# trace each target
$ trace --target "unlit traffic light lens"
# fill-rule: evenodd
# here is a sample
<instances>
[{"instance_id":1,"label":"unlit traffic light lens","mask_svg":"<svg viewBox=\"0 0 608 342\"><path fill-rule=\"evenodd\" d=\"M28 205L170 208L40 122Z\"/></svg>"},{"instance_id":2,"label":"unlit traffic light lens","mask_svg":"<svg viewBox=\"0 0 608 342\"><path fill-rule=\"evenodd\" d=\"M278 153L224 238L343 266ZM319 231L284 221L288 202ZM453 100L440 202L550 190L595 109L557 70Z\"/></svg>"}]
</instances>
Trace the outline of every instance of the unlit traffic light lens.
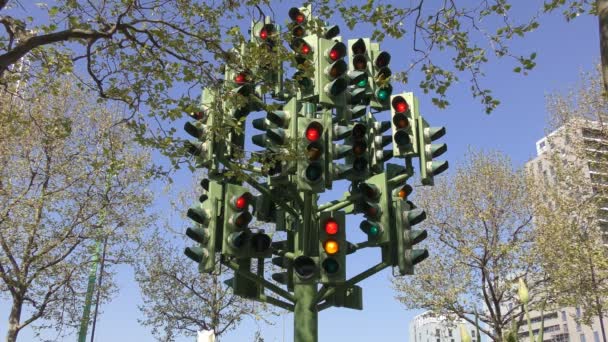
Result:
<instances>
[{"instance_id":1,"label":"unlit traffic light lens","mask_svg":"<svg viewBox=\"0 0 608 342\"><path fill-rule=\"evenodd\" d=\"M339 264L335 259L331 258L328 258L323 261L322 266L326 273L330 274L334 274L338 272L340 268Z\"/></svg>"}]
</instances>

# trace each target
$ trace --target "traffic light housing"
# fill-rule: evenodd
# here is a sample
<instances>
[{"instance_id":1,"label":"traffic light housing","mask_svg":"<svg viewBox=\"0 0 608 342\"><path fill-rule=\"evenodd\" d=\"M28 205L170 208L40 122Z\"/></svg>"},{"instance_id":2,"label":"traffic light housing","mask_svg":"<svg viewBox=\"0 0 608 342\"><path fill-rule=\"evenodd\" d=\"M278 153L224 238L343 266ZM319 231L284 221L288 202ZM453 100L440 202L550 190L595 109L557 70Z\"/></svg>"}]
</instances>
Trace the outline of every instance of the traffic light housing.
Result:
<instances>
[{"instance_id":1,"label":"traffic light housing","mask_svg":"<svg viewBox=\"0 0 608 342\"><path fill-rule=\"evenodd\" d=\"M370 173L377 174L383 171L384 167L384 163L393 157L393 150L385 150L383 149L393 141L390 135L384 136L383 133L390 129L391 125L390 121L377 121L371 113L367 113L366 116L366 120L368 127L370 127L369 137L368 141L370 141L369 164Z\"/></svg>"},{"instance_id":2,"label":"traffic light housing","mask_svg":"<svg viewBox=\"0 0 608 342\"><path fill-rule=\"evenodd\" d=\"M433 141L437 140L445 135L445 127L429 127L428 123L420 116L418 117L419 141L420 145L419 149L420 173L421 183L424 185L434 185L434 176L439 174L448 169L448 161L435 161L432 159L439 156L447 151L447 145L444 143L438 144L434 144Z\"/></svg>"},{"instance_id":3,"label":"traffic light housing","mask_svg":"<svg viewBox=\"0 0 608 342\"><path fill-rule=\"evenodd\" d=\"M319 51L317 73L317 87L319 94L319 103L331 106L335 106L343 102L344 93L348 85L346 74L348 66L344 59L346 55L346 47L342 42L320 38L318 41Z\"/></svg>"},{"instance_id":4,"label":"traffic light housing","mask_svg":"<svg viewBox=\"0 0 608 342\"><path fill-rule=\"evenodd\" d=\"M303 191L319 193L325 191L325 158L326 148L325 137L326 135L323 120L303 117L298 117L297 121L299 138L297 140L298 143L297 154L298 152L297 179L298 190Z\"/></svg>"},{"instance_id":5,"label":"traffic light housing","mask_svg":"<svg viewBox=\"0 0 608 342\"><path fill-rule=\"evenodd\" d=\"M396 264L401 275L410 275L414 274L414 266L426 259L429 255L427 249L415 249L414 246L424 240L427 236L426 230L420 230L412 229L412 227L426 219L426 213L421 209L415 208L413 203L399 199L393 199L393 206L395 215L396 257Z\"/></svg>"},{"instance_id":6,"label":"traffic light housing","mask_svg":"<svg viewBox=\"0 0 608 342\"><path fill-rule=\"evenodd\" d=\"M199 199L199 203L188 210L187 217L194 221L196 225L186 229L186 235L193 240L200 244L196 247L187 247L184 252L189 258L199 263L199 272L204 273L212 272L215 268L215 254L220 248L217 244L219 236L221 235L221 223L219 219L219 212L221 201L223 198L223 188L222 184L208 179L204 179L200 182L203 192Z\"/></svg>"},{"instance_id":7,"label":"traffic light housing","mask_svg":"<svg viewBox=\"0 0 608 342\"><path fill-rule=\"evenodd\" d=\"M383 245L389 242L390 238L390 233L391 219L389 210L390 196L388 189L386 173L380 173L358 184L356 191L359 198L355 203L354 211L358 213L363 213L364 219L360 224L360 229L368 236L368 241L373 242L377 245Z\"/></svg>"},{"instance_id":8,"label":"traffic light housing","mask_svg":"<svg viewBox=\"0 0 608 342\"><path fill-rule=\"evenodd\" d=\"M392 129L393 155L396 157L404 157L416 155L419 149L418 142L417 120L418 114L418 102L416 97L410 92L391 96L391 125Z\"/></svg>"},{"instance_id":9,"label":"traffic light housing","mask_svg":"<svg viewBox=\"0 0 608 342\"><path fill-rule=\"evenodd\" d=\"M378 43L372 43L371 55L372 61L371 66L372 70L371 75L372 79L371 86L372 98L370 105L372 108L380 110L385 110L389 109L390 103L390 98L392 94L393 88L390 82L390 78L392 73L389 67L391 56L387 51L380 51Z\"/></svg>"},{"instance_id":10,"label":"traffic light housing","mask_svg":"<svg viewBox=\"0 0 608 342\"><path fill-rule=\"evenodd\" d=\"M254 204L255 198L246 188L235 184L227 184L224 199L224 225L222 249L223 254L239 259L244 258L260 258L269 257L272 252L271 244L272 242L271 238L261 230L253 231L247 227L253 217L249 209Z\"/></svg>"},{"instance_id":11,"label":"traffic light housing","mask_svg":"<svg viewBox=\"0 0 608 342\"><path fill-rule=\"evenodd\" d=\"M254 128L265 131L265 133L252 136L252 141L255 145L266 148L275 152L282 148L288 147L292 134L292 125L295 125L297 118L297 102L295 97L293 97L283 106L282 110L275 110L267 113L266 117L253 120L252 124Z\"/></svg>"},{"instance_id":12,"label":"traffic light housing","mask_svg":"<svg viewBox=\"0 0 608 342\"><path fill-rule=\"evenodd\" d=\"M333 212L320 212L318 225L319 229L319 254L320 276L320 283L325 284L333 284L345 282L346 272L346 259L347 247L345 229L345 215L344 211L335 211Z\"/></svg>"},{"instance_id":13,"label":"traffic light housing","mask_svg":"<svg viewBox=\"0 0 608 342\"><path fill-rule=\"evenodd\" d=\"M348 172L348 176L346 177L352 181L364 180L369 174L369 157L368 134L368 128L365 121L358 122L355 122L351 127L351 134L345 140L345 145L350 147L349 153L346 154L345 162Z\"/></svg>"},{"instance_id":14,"label":"traffic light housing","mask_svg":"<svg viewBox=\"0 0 608 342\"><path fill-rule=\"evenodd\" d=\"M318 70L318 64L314 55L318 53L318 35L306 35L308 36L294 38L291 42L290 46L294 52L295 56L294 55L295 66L297 70L293 77L296 82L298 94L298 98L302 100L307 100L311 99L318 94L318 87L316 87Z\"/></svg>"},{"instance_id":15,"label":"traffic light housing","mask_svg":"<svg viewBox=\"0 0 608 342\"><path fill-rule=\"evenodd\" d=\"M281 31L280 27L266 17L263 22L257 21L253 21L251 25L251 39L257 46L265 48L267 54L263 55L256 71L258 78L263 80L266 87L262 87L255 89L263 90L271 87L274 94L280 93L282 89L283 65L279 58L275 58L277 52L276 47L279 42L279 36ZM261 98L262 93L259 93Z\"/></svg>"},{"instance_id":16,"label":"traffic light housing","mask_svg":"<svg viewBox=\"0 0 608 342\"><path fill-rule=\"evenodd\" d=\"M184 129L188 134L197 140L187 140L184 146L189 154L195 157L196 167L203 167L211 169L215 166L214 161L218 146L214 140L214 134L208 129L213 123L213 115L211 115L215 93L212 92L210 88L204 88L201 97L201 107L195 112L188 114L194 121L185 122Z\"/></svg>"}]
</instances>

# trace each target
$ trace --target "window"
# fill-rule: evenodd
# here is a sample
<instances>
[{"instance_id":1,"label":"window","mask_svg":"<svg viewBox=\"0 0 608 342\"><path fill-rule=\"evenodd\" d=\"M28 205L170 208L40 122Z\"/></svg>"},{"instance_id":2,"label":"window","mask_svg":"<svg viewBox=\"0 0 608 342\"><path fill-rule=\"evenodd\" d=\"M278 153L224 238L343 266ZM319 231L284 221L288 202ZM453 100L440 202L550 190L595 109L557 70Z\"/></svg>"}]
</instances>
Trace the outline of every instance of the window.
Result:
<instances>
[{"instance_id":1,"label":"window","mask_svg":"<svg viewBox=\"0 0 608 342\"><path fill-rule=\"evenodd\" d=\"M449 337L452 337L452 331L453 330L449 329L448 330Z\"/></svg>"},{"instance_id":2,"label":"window","mask_svg":"<svg viewBox=\"0 0 608 342\"><path fill-rule=\"evenodd\" d=\"M580 341L582 342L586 342L585 336L584 334L580 334Z\"/></svg>"},{"instance_id":3,"label":"window","mask_svg":"<svg viewBox=\"0 0 608 342\"><path fill-rule=\"evenodd\" d=\"M576 310L576 318L580 318L581 314L581 312L580 307L577 307Z\"/></svg>"},{"instance_id":4,"label":"window","mask_svg":"<svg viewBox=\"0 0 608 342\"><path fill-rule=\"evenodd\" d=\"M475 335L475 330L471 330L471 335L473 338L477 335Z\"/></svg>"},{"instance_id":5,"label":"window","mask_svg":"<svg viewBox=\"0 0 608 342\"><path fill-rule=\"evenodd\" d=\"M576 324L576 331L579 332L581 331L581 325L578 321Z\"/></svg>"},{"instance_id":6,"label":"window","mask_svg":"<svg viewBox=\"0 0 608 342\"><path fill-rule=\"evenodd\" d=\"M562 322L563 321L567 321L566 311L565 313L565 311L561 311Z\"/></svg>"},{"instance_id":7,"label":"window","mask_svg":"<svg viewBox=\"0 0 608 342\"><path fill-rule=\"evenodd\" d=\"M566 333L568 333L569 329L568 331L568 326L567 324L563 324L563 331Z\"/></svg>"},{"instance_id":8,"label":"window","mask_svg":"<svg viewBox=\"0 0 608 342\"><path fill-rule=\"evenodd\" d=\"M436 329L435 334L436 337L439 337L440 335L440 329Z\"/></svg>"},{"instance_id":9,"label":"window","mask_svg":"<svg viewBox=\"0 0 608 342\"><path fill-rule=\"evenodd\" d=\"M600 334L596 331L593 332L594 336L594 342L599 342L600 340L599 335Z\"/></svg>"}]
</instances>

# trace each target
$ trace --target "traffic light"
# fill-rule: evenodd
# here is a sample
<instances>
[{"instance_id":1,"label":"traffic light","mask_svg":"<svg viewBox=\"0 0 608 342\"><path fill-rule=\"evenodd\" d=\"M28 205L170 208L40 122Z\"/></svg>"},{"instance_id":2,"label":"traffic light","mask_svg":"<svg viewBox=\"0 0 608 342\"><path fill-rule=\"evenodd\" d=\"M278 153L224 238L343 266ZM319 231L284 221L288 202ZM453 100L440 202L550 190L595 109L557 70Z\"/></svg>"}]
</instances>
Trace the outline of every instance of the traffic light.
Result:
<instances>
[{"instance_id":1,"label":"traffic light","mask_svg":"<svg viewBox=\"0 0 608 342\"><path fill-rule=\"evenodd\" d=\"M295 97L292 97L284 106L282 110L277 110L268 112L265 118L254 119L252 123L254 128L265 131L267 133L252 136L252 141L255 145L266 148L275 152L282 148L288 147L288 143L291 137L292 126L296 122L297 116L297 102Z\"/></svg>"},{"instance_id":2,"label":"traffic light","mask_svg":"<svg viewBox=\"0 0 608 342\"><path fill-rule=\"evenodd\" d=\"M288 13L291 20L290 24L288 25L291 32L292 38L302 38L306 35L306 31L304 26L308 20L308 18L310 15L310 6L300 8L292 7Z\"/></svg>"},{"instance_id":3,"label":"traffic light","mask_svg":"<svg viewBox=\"0 0 608 342\"><path fill-rule=\"evenodd\" d=\"M352 127L351 135L345 139L345 145L350 146L350 153L346 154L346 164L350 171L348 178L352 181L361 180L365 179L368 174L368 170L369 162L368 157L369 153L368 144L368 128L364 122L357 122Z\"/></svg>"},{"instance_id":4,"label":"traffic light","mask_svg":"<svg viewBox=\"0 0 608 342\"><path fill-rule=\"evenodd\" d=\"M364 219L360 225L360 229L367 234L369 241L373 241L378 245L387 243L390 238L389 230L391 225L389 209L390 196L387 190L387 180L385 172L369 178L364 182L358 184L356 191L359 195L359 199L355 201L355 212L364 214Z\"/></svg>"},{"instance_id":5,"label":"traffic light","mask_svg":"<svg viewBox=\"0 0 608 342\"><path fill-rule=\"evenodd\" d=\"M393 150L394 157L413 156L418 152L417 120L418 112L418 105L417 100L412 93L405 93L397 95L391 96L391 119Z\"/></svg>"},{"instance_id":6,"label":"traffic light","mask_svg":"<svg viewBox=\"0 0 608 342\"><path fill-rule=\"evenodd\" d=\"M420 145L419 149L420 165L420 176L422 184L427 185L434 185L434 176L444 172L448 167L448 161L433 161L433 158L440 156L447 151L447 147L446 143L436 144L431 143L445 135L445 127L429 127L428 123L420 116L418 119L419 138Z\"/></svg>"},{"instance_id":7,"label":"traffic light","mask_svg":"<svg viewBox=\"0 0 608 342\"><path fill-rule=\"evenodd\" d=\"M370 148L370 172L376 174L381 172L384 168L384 163L393 157L393 150L385 150L383 149L393 141L390 135L384 136L383 133L390 129L391 125L390 121L377 121L370 112L366 116L367 123L370 128L369 140L371 141Z\"/></svg>"},{"instance_id":8,"label":"traffic light","mask_svg":"<svg viewBox=\"0 0 608 342\"><path fill-rule=\"evenodd\" d=\"M255 199L251 193L244 187L233 184L227 184L224 200L224 227L223 236L222 253L237 258L258 258L270 256L272 251L271 246L272 240L263 230L251 231L248 226L252 219L252 215L249 211L249 207L253 205Z\"/></svg>"},{"instance_id":9,"label":"traffic light","mask_svg":"<svg viewBox=\"0 0 608 342\"><path fill-rule=\"evenodd\" d=\"M277 41L280 33L280 27L266 18L264 22L252 22L251 29L251 40L258 46L265 48L268 53L261 56L261 60L259 66L256 71L257 77L263 80L265 85L272 88L275 94L281 91L283 69L283 65L279 58L275 58ZM264 89L262 86L260 89Z\"/></svg>"},{"instance_id":10,"label":"traffic light","mask_svg":"<svg viewBox=\"0 0 608 342\"><path fill-rule=\"evenodd\" d=\"M297 180L298 190L303 191L319 193L325 191L325 150L326 146L325 141L325 131L324 126L321 120L302 117L299 117L297 121L299 135L297 152L299 156L297 166Z\"/></svg>"},{"instance_id":11,"label":"traffic light","mask_svg":"<svg viewBox=\"0 0 608 342\"><path fill-rule=\"evenodd\" d=\"M345 281L346 256L347 248L345 230L345 215L344 211L335 211L333 212L321 212L319 216L319 234L320 252L319 256L320 270L320 283L327 284L331 284L340 283Z\"/></svg>"},{"instance_id":12,"label":"traffic light","mask_svg":"<svg viewBox=\"0 0 608 342\"><path fill-rule=\"evenodd\" d=\"M348 74L350 87L347 102L352 106L358 106L362 105L366 106L369 102L370 82L372 71L370 63L371 57L371 44L369 39L365 38L348 40L349 63L348 66Z\"/></svg>"},{"instance_id":13,"label":"traffic light","mask_svg":"<svg viewBox=\"0 0 608 342\"><path fill-rule=\"evenodd\" d=\"M319 103L325 104L330 106L334 106L338 103L342 103L341 98L348 85L346 79L347 65L344 59L346 55L346 47L342 42L319 38L319 50L317 74L316 80L318 81Z\"/></svg>"},{"instance_id":14,"label":"traffic light","mask_svg":"<svg viewBox=\"0 0 608 342\"><path fill-rule=\"evenodd\" d=\"M414 266L427 258L430 255L426 249L414 249L414 246L424 240L427 236L426 230L416 230L411 227L426 219L426 213L421 209L415 208L411 202L396 199L392 201L395 215L396 254L396 263L399 269L401 275L410 275L414 274Z\"/></svg>"},{"instance_id":15,"label":"traffic light","mask_svg":"<svg viewBox=\"0 0 608 342\"><path fill-rule=\"evenodd\" d=\"M294 282L305 283L309 283L314 281L317 279L319 270L318 269L316 258L311 257L303 255L298 255L293 261L292 265L294 274L297 276Z\"/></svg>"},{"instance_id":16,"label":"traffic light","mask_svg":"<svg viewBox=\"0 0 608 342\"><path fill-rule=\"evenodd\" d=\"M199 243L199 247L187 247L184 252L189 258L199 263L199 272L212 272L215 267L215 260L216 246L218 235L218 226L222 222L218 222L219 210L218 202L222 200L223 196L223 188L222 184L208 179L203 179L200 184L203 189L203 193L199 199L200 203L188 210L187 216L196 223L194 227L191 227L186 230L186 235L193 240Z\"/></svg>"},{"instance_id":17,"label":"traffic light","mask_svg":"<svg viewBox=\"0 0 608 342\"><path fill-rule=\"evenodd\" d=\"M247 70L242 70L238 71L226 66L225 71L225 90L229 93L232 100L225 103L226 109L230 114L237 121L246 116L255 108L249 97L250 95L254 94L253 77L252 73Z\"/></svg>"},{"instance_id":18,"label":"traffic light","mask_svg":"<svg viewBox=\"0 0 608 342\"><path fill-rule=\"evenodd\" d=\"M201 108L195 112L187 114L195 121L187 122L184 126L184 130L197 140L187 140L184 146L189 154L196 158L196 166L210 168L213 164L216 145L213 138L213 134L210 133L208 127L212 124L213 116L209 112L215 97L210 88L205 88L202 93L201 100Z\"/></svg>"},{"instance_id":19,"label":"traffic light","mask_svg":"<svg viewBox=\"0 0 608 342\"><path fill-rule=\"evenodd\" d=\"M375 43L372 46L371 56L372 58L372 72L371 74L372 78L371 87L373 96L370 105L373 108L381 110L385 110L389 109L389 102L393 89L390 80L392 73L388 66L390 62L391 56L389 53L379 50L379 44Z\"/></svg>"}]
</instances>

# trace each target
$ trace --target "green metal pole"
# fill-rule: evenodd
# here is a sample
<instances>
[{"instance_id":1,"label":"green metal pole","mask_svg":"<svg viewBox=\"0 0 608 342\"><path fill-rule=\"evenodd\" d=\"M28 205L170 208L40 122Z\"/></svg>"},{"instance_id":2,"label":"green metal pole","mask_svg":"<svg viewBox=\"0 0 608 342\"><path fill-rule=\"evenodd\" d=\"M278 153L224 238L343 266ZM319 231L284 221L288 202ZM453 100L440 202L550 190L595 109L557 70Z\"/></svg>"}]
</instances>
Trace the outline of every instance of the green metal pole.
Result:
<instances>
[{"instance_id":1,"label":"green metal pole","mask_svg":"<svg viewBox=\"0 0 608 342\"><path fill-rule=\"evenodd\" d=\"M91 259L92 264L90 269L83 311L78 336L78 342L86 342L87 333L90 316L93 294L95 290L96 277L98 272L100 253L101 255L101 238L96 239L95 249ZM103 207L100 214L100 227L103 227L105 221L106 211ZM106 177L106 192L109 191L111 184L111 175L109 172Z\"/></svg>"},{"instance_id":2,"label":"green metal pole","mask_svg":"<svg viewBox=\"0 0 608 342\"><path fill-rule=\"evenodd\" d=\"M316 296L317 288L316 284L296 284L294 286L294 292L296 299L294 314L294 342L318 342L318 312L316 308L316 303L313 303Z\"/></svg>"},{"instance_id":3,"label":"green metal pole","mask_svg":"<svg viewBox=\"0 0 608 342\"><path fill-rule=\"evenodd\" d=\"M88 282L87 287L87 291L80 326L78 337L78 342L86 342L86 339L91 308L93 294L95 287L96 277L98 269L99 263L99 257L101 244L98 238L95 247L95 251L91 259L92 264L90 269Z\"/></svg>"}]
</instances>

